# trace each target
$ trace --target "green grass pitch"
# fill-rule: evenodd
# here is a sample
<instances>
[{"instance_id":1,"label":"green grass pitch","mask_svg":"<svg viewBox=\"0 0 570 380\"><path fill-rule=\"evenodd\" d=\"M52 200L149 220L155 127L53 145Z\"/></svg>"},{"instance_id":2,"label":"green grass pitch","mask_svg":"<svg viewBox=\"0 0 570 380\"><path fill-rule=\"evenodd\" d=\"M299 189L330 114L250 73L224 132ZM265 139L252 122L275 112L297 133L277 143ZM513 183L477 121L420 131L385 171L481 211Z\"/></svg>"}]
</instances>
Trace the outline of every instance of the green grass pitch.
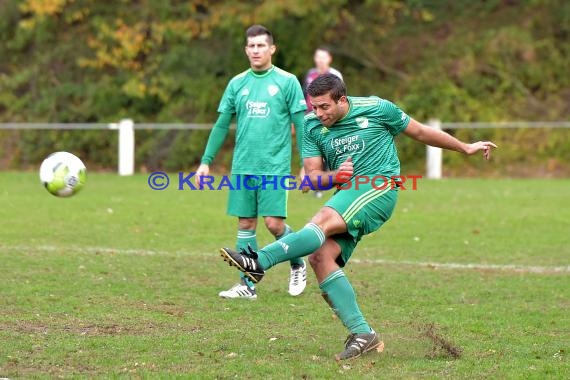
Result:
<instances>
[{"instance_id":1,"label":"green grass pitch","mask_svg":"<svg viewBox=\"0 0 570 380\"><path fill-rule=\"evenodd\" d=\"M372 354L352 362L337 364L332 356L340 351L347 333L322 300L312 273L305 293L296 299L287 294L288 266L281 265L270 272L258 288L260 297L256 302L219 300L216 293L234 284L238 272L225 264L217 253L220 246L234 246L236 221L225 215L226 191L177 191L174 184L165 191L150 191L145 174L122 178L112 174L88 174L86 189L71 199L57 199L42 188L35 173L0 173L0 377L274 378L467 378L570 379L570 180L419 180L418 191L402 191L393 219L378 232L363 239L346 270L358 294L361 307L372 326L382 334L387 349L381 354ZM289 199L289 225L298 230L325 201L293 191ZM261 245L272 240L262 228L257 234Z\"/></svg>"}]
</instances>

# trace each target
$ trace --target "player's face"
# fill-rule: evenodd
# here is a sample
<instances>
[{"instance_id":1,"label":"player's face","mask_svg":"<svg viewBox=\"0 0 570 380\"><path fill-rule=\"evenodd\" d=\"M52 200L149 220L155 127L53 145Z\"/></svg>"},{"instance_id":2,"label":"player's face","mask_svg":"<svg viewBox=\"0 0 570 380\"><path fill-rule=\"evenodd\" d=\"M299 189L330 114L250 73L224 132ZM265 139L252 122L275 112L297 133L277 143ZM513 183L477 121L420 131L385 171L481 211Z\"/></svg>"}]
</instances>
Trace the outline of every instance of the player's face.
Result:
<instances>
[{"instance_id":1,"label":"player's face","mask_svg":"<svg viewBox=\"0 0 570 380\"><path fill-rule=\"evenodd\" d=\"M332 125L346 115L348 108L348 101L345 96L341 97L338 101L334 101L330 95L330 92L324 95L310 98L310 101L314 111L322 124L328 127Z\"/></svg>"},{"instance_id":2,"label":"player's face","mask_svg":"<svg viewBox=\"0 0 570 380\"><path fill-rule=\"evenodd\" d=\"M248 37L247 42L245 49L246 54L249 60L251 68L255 71L261 71L266 70L270 68L272 64L271 60L276 48L275 49L275 45L269 44L267 35L261 35L253 37Z\"/></svg>"},{"instance_id":3,"label":"player's face","mask_svg":"<svg viewBox=\"0 0 570 380\"><path fill-rule=\"evenodd\" d=\"M324 50L316 50L315 54L314 55L314 59L315 65L319 73L326 73L330 69L330 65L332 61L332 57L331 57L330 53Z\"/></svg>"}]
</instances>

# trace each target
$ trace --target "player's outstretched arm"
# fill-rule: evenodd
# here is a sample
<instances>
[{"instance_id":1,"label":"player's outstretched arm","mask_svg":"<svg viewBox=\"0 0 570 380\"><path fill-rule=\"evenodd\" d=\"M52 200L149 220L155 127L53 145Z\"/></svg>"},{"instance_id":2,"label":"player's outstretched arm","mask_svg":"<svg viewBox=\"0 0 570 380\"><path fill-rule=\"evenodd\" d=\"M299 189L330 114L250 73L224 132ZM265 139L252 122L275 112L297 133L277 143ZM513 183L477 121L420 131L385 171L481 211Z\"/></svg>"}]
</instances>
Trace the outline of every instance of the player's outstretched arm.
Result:
<instances>
[{"instance_id":1,"label":"player's outstretched arm","mask_svg":"<svg viewBox=\"0 0 570 380\"><path fill-rule=\"evenodd\" d=\"M471 155L476 153L482 150L484 158L488 160L490 157L490 152L492 148L497 148L497 145L490 141L480 141L469 144L463 142L443 131L426 126L411 118L410 121L403 133L412 138L427 145L455 151Z\"/></svg>"}]
</instances>

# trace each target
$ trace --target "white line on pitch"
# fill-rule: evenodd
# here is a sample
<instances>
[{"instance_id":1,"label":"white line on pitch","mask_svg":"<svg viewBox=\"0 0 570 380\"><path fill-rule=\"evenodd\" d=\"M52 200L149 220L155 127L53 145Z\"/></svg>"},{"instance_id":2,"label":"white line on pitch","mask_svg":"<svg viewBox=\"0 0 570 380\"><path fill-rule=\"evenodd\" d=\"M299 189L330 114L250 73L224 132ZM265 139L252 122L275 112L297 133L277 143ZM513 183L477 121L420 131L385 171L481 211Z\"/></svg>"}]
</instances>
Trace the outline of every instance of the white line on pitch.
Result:
<instances>
[{"instance_id":1,"label":"white line on pitch","mask_svg":"<svg viewBox=\"0 0 570 380\"><path fill-rule=\"evenodd\" d=\"M369 259L359 259L355 258L350 260L350 264L404 266L410 266L436 269L455 270L469 270L498 271L522 273L535 273L539 274L550 273L570 273L570 266L535 266L531 265L499 264L461 263L449 263L423 262L403 260ZM15 251L24 252L28 251L57 252L64 252L68 251L86 254L108 254L131 255L149 256L158 255L171 255L182 256L189 255L188 251L165 251L142 249L124 249L104 247L59 247L46 245L34 246L14 246L0 245L0 251ZM200 256L215 256L214 253L201 253Z\"/></svg>"},{"instance_id":2,"label":"white line on pitch","mask_svg":"<svg viewBox=\"0 0 570 380\"><path fill-rule=\"evenodd\" d=\"M23 252L27 251L38 252L38 251L45 252L67 252L65 251L87 254L111 254L134 255L146 256L161 255L181 255L185 252L160 251L156 250L136 249L124 249L104 247L96 247L50 246L46 245L34 246L10 246L0 245L0 250L6 251L11 250Z\"/></svg>"},{"instance_id":3,"label":"white line on pitch","mask_svg":"<svg viewBox=\"0 0 570 380\"><path fill-rule=\"evenodd\" d=\"M361 259L351 259L349 262L359 264L388 265L403 266L408 266L423 267L437 269L460 270L480 270L513 272L526 273L570 273L570 266L534 266L507 264L503 265L497 264L460 263L446 263L426 262L389 260L379 259L375 260Z\"/></svg>"}]
</instances>

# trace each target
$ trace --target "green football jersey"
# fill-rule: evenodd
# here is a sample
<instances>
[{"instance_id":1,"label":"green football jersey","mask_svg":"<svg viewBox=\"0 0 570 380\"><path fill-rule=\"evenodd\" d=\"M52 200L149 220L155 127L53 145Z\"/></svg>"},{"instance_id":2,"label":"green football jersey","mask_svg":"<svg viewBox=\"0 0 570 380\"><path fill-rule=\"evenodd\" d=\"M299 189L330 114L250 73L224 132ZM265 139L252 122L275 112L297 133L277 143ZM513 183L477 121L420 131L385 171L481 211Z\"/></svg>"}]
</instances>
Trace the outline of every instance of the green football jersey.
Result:
<instances>
[{"instance_id":1,"label":"green football jersey","mask_svg":"<svg viewBox=\"0 0 570 380\"><path fill-rule=\"evenodd\" d=\"M322 125L314 112L307 114L305 118L302 151L303 158L318 157L324 158L329 168L334 171L351 155L354 167L354 175L363 175L367 176L382 175L388 177L400 174L400 165L394 141L394 137L404 130L408 125L410 117L391 102L375 96L369 97L348 97L349 110L346 116L328 128Z\"/></svg>"},{"instance_id":2,"label":"green football jersey","mask_svg":"<svg viewBox=\"0 0 570 380\"><path fill-rule=\"evenodd\" d=\"M289 175L291 170L291 131L292 115L298 112L306 110L306 104L300 84L296 76L274 66L263 74L257 74L250 69L234 77L229 83L225 91L218 109L219 113L231 113L236 115L237 122L236 137L232 166L232 174L269 175Z\"/></svg>"}]
</instances>

